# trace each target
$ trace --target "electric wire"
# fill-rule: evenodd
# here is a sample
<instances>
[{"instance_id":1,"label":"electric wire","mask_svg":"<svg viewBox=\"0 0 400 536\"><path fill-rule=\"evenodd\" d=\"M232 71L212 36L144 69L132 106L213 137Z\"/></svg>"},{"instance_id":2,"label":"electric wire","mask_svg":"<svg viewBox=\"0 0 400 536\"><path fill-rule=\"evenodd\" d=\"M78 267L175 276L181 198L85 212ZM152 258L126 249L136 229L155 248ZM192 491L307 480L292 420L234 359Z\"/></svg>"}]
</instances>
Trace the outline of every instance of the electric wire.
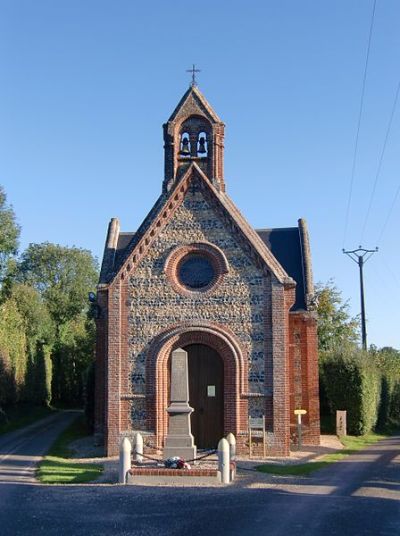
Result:
<instances>
[{"instance_id":1,"label":"electric wire","mask_svg":"<svg viewBox=\"0 0 400 536\"><path fill-rule=\"evenodd\" d=\"M399 81L391 111L390 117L386 131L383 145L378 164L374 182L372 190L366 215L362 229L361 237L360 242L362 245L364 237L367 224L371 210L376 190L376 188L380 174L385 153L388 139L390 134L391 128L397 105L399 95L400 91L400 79Z\"/></svg>"},{"instance_id":2,"label":"electric wire","mask_svg":"<svg viewBox=\"0 0 400 536\"><path fill-rule=\"evenodd\" d=\"M345 244L347 233L350 209L354 182L358 148L359 137L362 115L363 111L365 91L370 51L372 36L375 15L376 3L377 0L374 0L373 5L370 25L367 49L366 60L365 62L363 79L361 95L356 134L353 156L351 175L349 192L346 211L343 241L343 249Z\"/></svg>"},{"instance_id":3,"label":"electric wire","mask_svg":"<svg viewBox=\"0 0 400 536\"><path fill-rule=\"evenodd\" d=\"M379 246L381 242L386 229L389 222L395 206L400 193L400 184L399 184L395 193L392 203L390 207L383 225L377 241L378 246Z\"/></svg>"}]
</instances>

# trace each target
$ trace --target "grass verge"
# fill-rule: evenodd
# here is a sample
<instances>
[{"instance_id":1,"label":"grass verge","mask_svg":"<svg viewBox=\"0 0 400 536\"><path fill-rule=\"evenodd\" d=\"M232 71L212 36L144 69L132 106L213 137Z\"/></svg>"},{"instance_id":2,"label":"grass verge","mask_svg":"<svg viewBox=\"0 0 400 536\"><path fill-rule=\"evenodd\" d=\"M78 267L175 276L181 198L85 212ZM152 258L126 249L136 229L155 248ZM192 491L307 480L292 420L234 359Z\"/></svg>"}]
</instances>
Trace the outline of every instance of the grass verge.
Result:
<instances>
[{"instance_id":1,"label":"grass verge","mask_svg":"<svg viewBox=\"0 0 400 536\"><path fill-rule=\"evenodd\" d=\"M287 476L307 476L313 472L343 459L352 454L369 446L388 436L382 435L372 433L362 436L344 436L340 438L345 448L334 453L324 455L317 461L298 464L288 464L284 465L274 464L264 464L256 467L257 470L264 473Z\"/></svg>"},{"instance_id":2,"label":"grass verge","mask_svg":"<svg viewBox=\"0 0 400 536\"><path fill-rule=\"evenodd\" d=\"M103 466L98 464L83 464L70 459L72 452L70 447L70 443L78 439L88 435L85 422L83 417L78 417L70 426L63 431L53 444L45 458L39 464L37 472L37 476L40 482L47 484L73 484L91 482L100 476L103 470Z\"/></svg>"},{"instance_id":3,"label":"grass verge","mask_svg":"<svg viewBox=\"0 0 400 536\"><path fill-rule=\"evenodd\" d=\"M10 408L5 411L8 421L4 423L0 424L0 435L25 427L35 422L52 414L56 411L54 408L43 406L33 406L29 404L19 404Z\"/></svg>"}]
</instances>

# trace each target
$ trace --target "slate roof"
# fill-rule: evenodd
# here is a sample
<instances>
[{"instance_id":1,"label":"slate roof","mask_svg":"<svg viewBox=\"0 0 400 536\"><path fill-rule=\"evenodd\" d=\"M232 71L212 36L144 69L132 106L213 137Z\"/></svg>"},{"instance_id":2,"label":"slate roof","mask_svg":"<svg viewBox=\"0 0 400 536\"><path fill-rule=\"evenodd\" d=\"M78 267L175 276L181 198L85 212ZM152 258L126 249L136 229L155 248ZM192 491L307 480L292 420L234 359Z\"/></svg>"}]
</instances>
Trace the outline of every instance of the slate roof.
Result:
<instances>
[{"instance_id":1,"label":"slate roof","mask_svg":"<svg viewBox=\"0 0 400 536\"><path fill-rule=\"evenodd\" d=\"M118 239L115 255L114 265L117 269L122 264L127 254L130 249L129 247L133 240L136 234L135 232L120 232Z\"/></svg>"},{"instance_id":2,"label":"slate roof","mask_svg":"<svg viewBox=\"0 0 400 536\"><path fill-rule=\"evenodd\" d=\"M293 311L306 309L306 301L305 296L306 292L303 265L303 259L301 238L298 226L285 228L260 229L256 231L265 244L286 271L296 282L296 300L291 310Z\"/></svg>"}]
</instances>

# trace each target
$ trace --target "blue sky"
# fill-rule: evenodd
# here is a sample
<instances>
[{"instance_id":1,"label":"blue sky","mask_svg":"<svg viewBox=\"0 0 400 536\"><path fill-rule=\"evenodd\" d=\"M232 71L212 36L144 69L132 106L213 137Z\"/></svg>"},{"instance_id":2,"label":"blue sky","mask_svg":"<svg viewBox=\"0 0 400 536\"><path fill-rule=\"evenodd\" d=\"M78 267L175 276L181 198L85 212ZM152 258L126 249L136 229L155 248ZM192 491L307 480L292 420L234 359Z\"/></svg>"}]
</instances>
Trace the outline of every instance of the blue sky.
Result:
<instances>
[{"instance_id":1,"label":"blue sky","mask_svg":"<svg viewBox=\"0 0 400 536\"><path fill-rule=\"evenodd\" d=\"M377 0L352 196L345 242L344 228L365 58L373 2L368 0L260 1L160 1L145 2L121 0L0 0L0 179L22 227L21 249L31 242L49 241L89 249L101 259L108 220L118 215L123 230L135 230L159 194L163 176L162 126L187 88L191 77L185 72L194 62L202 71L198 77L200 89L226 124L225 175L228 193L255 228L295 226L300 216L309 221L315 281L334 279L344 298L350 300L352 315L359 312L358 267L341 253L341 249L358 247L399 77L400 39L400 3L395 0ZM378 245L378 239L399 185L400 110L396 110L362 245L369 248L379 245L381 250L365 266L368 343L400 347L398 304L400 299L399 198Z\"/></svg>"}]
</instances>

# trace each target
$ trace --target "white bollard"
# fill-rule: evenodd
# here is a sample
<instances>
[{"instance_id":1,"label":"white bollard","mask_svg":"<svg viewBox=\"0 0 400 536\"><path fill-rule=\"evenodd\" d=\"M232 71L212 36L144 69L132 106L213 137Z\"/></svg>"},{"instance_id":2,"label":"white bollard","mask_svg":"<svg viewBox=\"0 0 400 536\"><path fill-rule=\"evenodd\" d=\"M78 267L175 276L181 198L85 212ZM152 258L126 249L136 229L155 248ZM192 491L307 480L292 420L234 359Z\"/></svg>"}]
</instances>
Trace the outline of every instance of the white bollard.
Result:
<instances>
[{"instance_id":1,"label":"white bollard","mask_svg":"<svg viewBox=\"0 0 400 536\"><path fill-rule=\"evenodd\" d=\"M235 480L236 472L236 467L235 463L231 464L236 460L236 439L233 433L229 433L226 437L227 440L230 448L230 481L234 481Z\"/></svg>"},{"instance_id":2,"label":"white bollard","mask_svg":"<svg viewBox=\"0 0 400 536\"><path fill-rule=\"evenodd\" d=\"M142 454L143 456L143 436L138 431L135 435L135 441L134 445L135 449L135 461L138 463L142 463L143 459Z\"/></svg>"},{"instance_id":3,"label":"white bollard","mask_svg":"<svg viewBox=\"0 0 400 536\"><path fill-rule=\"evenodd\" d=\"M231 461L236 459L236 439L233 433L228 433L227 437L226 435L226 440L228 441L230 448L230 457Z\"/></svg>"},{"instance_id":4,"label":"white bollard","mask_svg":"<svg viewBox=\"0 0 400 536\"><path fill-rule=\"evenodd\" d=\"M120 449L119 466L119 483L126 484L128 471L131 469L131 456L132 448L131 443L126 436L121 443Z\"/></svg>"},{"instance_id":5,"label":"white bollard","mask_svg":"<svg viewBox=\"0 0 400 536\"><path fill-rule=\"evenodd\" d=\"M230 449L228 441L223 437L218 444L218 468L220 472L221 476L221 482L227 485L230 481Z\"/></svg>"}]
</instances>

